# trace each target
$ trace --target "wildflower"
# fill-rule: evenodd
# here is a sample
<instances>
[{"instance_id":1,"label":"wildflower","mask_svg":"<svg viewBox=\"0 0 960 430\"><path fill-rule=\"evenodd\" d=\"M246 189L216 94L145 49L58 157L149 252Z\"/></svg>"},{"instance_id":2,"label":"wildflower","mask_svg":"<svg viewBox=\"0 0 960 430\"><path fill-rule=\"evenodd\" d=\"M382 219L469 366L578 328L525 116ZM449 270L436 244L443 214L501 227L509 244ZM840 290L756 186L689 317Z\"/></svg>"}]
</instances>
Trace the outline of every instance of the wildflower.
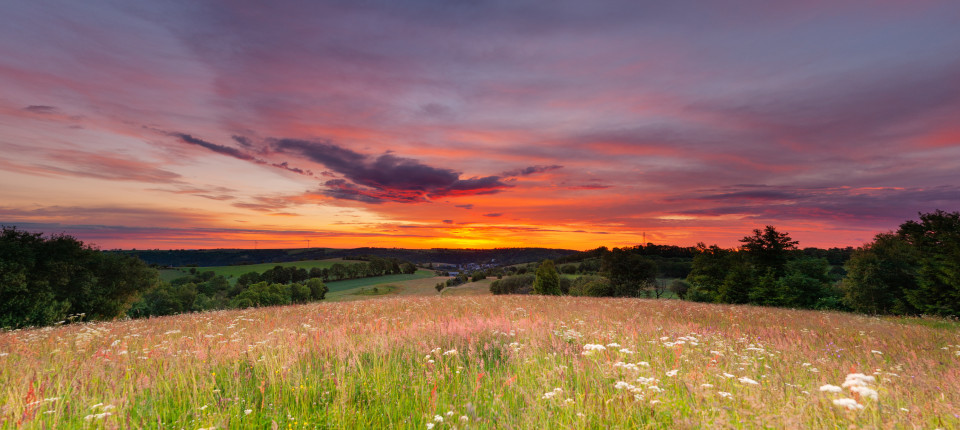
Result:
<instances>
[{"instance_id":1,"label":"wildflower","mask_svg":"<svg viewBox=\"0 0 960 430\"><path fill-rule=\"evenodd\" d=\"M619 344L614 342L606 345L606 347L611 348L619 348L622 346Z\"/></svg>"},{"instance_id":2,"label":"wildflower","mask_svg":"<svg viewBox=\"0 0 960 430\"><path fill-rule=\"evenodd\" d=\"M871 350L871 353L880 355L884 354L880 351L876 350Z\"/></svg>"},{"instance_id":3,"label":"wildflower","mask_svg":"<svg viewBox=\"0 0 960 430\"><path fill-rule=\"evenodd\" d=\"M469 419L466 415L462 415L459 417L459 421L464 422L468 422L469 420Z\"/></svg>"},{"instance_id":4,"label":"wildflower","mask_svg":"<svg viewBox=\"0 0 960 430\"><path fill-rule=\"evenodd\" d=\"M721 391L717 394L722 398L728 398L732 397L732 394L728 392L723 392Z\"/></svg>"},{"instance_id":5,"label":"wildflower","mask_svg":"<svg viewBox=\"0 0 960 430\"><path fill-rule=\"evenodd\" d=\"M875 377L862 374L863 373L855 373L851 374L848 374L842 387L847 388L855 386L864 386L875 381Z\"/></svg>"},{"instance_id":6,"label":"wildflower","mask_svg":"<svg viewBox=\"0 0 960 430\"><path fill-rule=\"evenodd\" d=\"M673 377L677 375L678 371L677 369L674 369L666 372L666 376L671 377Z\"/></svg>"},{"instance_id":7,"label":"wildflower","mask_svg":"<svg viewBox=\"0 0 960 430\"><path fill-rule=\"evenodd\" d=\"M435 415L433 419L434 422L440 423L444 421L444 419L443 417L439 415Z\"/></svg>"},{"instance_id":8,"label":"wildflower","mask_svg":"<svg viewBox=\"0 0 960 430\"><path fill-rule=\"evenodd\" d=\"M853 386L849 388L851 391L856 393L863 397L869 398L873 400L878 400L878 393L874 390L865 386Z\"/></svg>"},{"instance_id":9,"label":"wildflower","mask_svg":"<svg viewBox=\"0 0 960 430\"><path fill-rule=\"evenodd\" d=\"M711 388L715 386L713 385L708 383L705 383L701 384L701 387L706 388Z\"/></svg>"},{"instance_id":10,"label":"wildflower","mask_svg":"<svg viewBox=\"0 0 960 430\"><path fill-rule=\"evenodd\" d=\"M599 351L607 350L605 346L598 344L586 344L583 346L584 352L581 354L587 356L592 355Z\"/></svg>"},{"instance_id":11,"label":"wildflower","mask_svg":"<svg viewBox=\"0 0 960 430\"><path fill-rule=\"evenodd\" d=\"M640 362L638 362L637 365L644 367L650 367L650 364L648 362L642 361Z\"/></svg>"},{"instance_id":12,"label":"wildflower","mask_svg":"<svg viewBox=\"0 0 960 430\"><path fill-rule=\"evenodd\" d=\"M850 410L856 410L863 409L863 406L856 402L856 400L848 398L837 399L833 400L833 403L838 406L844 407Z\"/></svg>"},{"instance_id":13,"label":"wildflower","mask_svg":"<svg viewBox=\"0 0 960 430\"><path fill-rule=\"evenodd\" d=\"M564 403L569 405L570 404L574 404L575 402L572 398L569 398L565 399Z\"/></svg>"},{"instance_id":14,"label":"wildflower","mask_svg":"<svg viewBox=\"0 0 960 430\"><path fill-rule=\"evenodd\" d=\"M615 385L614 389L620 390L624 389L628 389L633 390L634 386L626 382L622 381L618 381Z\"/></svg>"},{"instance_id":15,"label":"wildflower","mask_svg":"<svg viewBox=\"0 0 960 430\"><path fill-rule=\"evenodd\" d=\"M661 401L657 400L651 400L650 403L650 405L655 405L661 403Z\"/></svg>"},{"instance_id":16,"label":"wildflower","mask_svg":"<svg viewBox=\"0 0 960 430\"><path fill-rule=\"evenodd\" d=\"M543 394L542 399L547 400L548 400L552 398L561 393L562 393L562 389L560 388L556 388L552 391L550 391Z\"/></svg>"},{"instance_id":17,"label":"wildflower","mask_svg":"<svg viewBox=\"0 0 960 430\"><path fill-rule=\"evenodd\" d=\"M448 417L452 417L454 414L454 412L452 411L448 411L445 415Z\"/></svg>"},{"instance_id":18,"label":"wildflower","mask_svg":"<svg viewBox=\"0 0 960 430\"><path fill-rule=\"evenodd\" d=\"M457 354L457 350L455 349L450 349L452 350L445 351L443 354L444 356L455 355Z\"/></svg>"},{"instance_id":19,"label":"wildflower","mask_svg":"<svg viewBox=\"0 0 960 430\"><path fill-rule=\"evenodd\" d=\"M736 376L728 373L723 373L722 376L726 378L733 378Z\"/></svg>"},{"instance_id":20,"label":"wildflower","mask_svg":"<svg viewBox=\"0 0 960 430\"><path fill-rule=\"evenodd\" d=\"M842 392L842 388L841 387L829 384L824 384L826 385L822 385L819 389L821 392L825 392L838 393Z\"/></svg>"},{"instance_id":21,"label":"wildflower","mask_svg":"<svg viewBox=\"0 0 960 430\"><path fill-rule=\"evenodd\" d=\"M248 415L252 413L253 411L250 409L245 409L244 411L244 415Z\"/></svg>"},{"instance_id":22,"label":"wildflower","mask_svg":"<svg viewBox=\"0 0 960 430\"><path fill-rule=\"evenodd\" d=\"M623 348L619 350L620 353L627 354L633 354L634 352L626 348Z\"/></svg>"},{"instance_id":23,"label":"wildflower","mask_svg":"<svg viewBox=\"0 0 960 430\"><path fill-rule=\"evenodd\" d=\"M426 426L427 429L429 430L434 428L435 424L433 423L427 423Z\"/></svg>"}]
</instances>

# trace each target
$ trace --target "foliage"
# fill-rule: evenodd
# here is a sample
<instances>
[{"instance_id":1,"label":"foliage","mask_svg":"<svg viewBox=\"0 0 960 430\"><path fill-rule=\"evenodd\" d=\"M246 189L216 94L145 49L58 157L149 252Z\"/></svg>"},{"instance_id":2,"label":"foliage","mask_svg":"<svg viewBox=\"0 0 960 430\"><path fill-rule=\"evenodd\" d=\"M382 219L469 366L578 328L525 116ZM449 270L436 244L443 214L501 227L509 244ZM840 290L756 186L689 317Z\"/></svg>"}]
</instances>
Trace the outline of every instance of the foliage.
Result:
<instances>
[{"instance_id":1,"label":"foliage","mask_svg":"<svg viewBox=\"0 0 960 430\"><path fill-rule=\"evenodd\" d=\"M632 253L624 249L615 248L609 253L604 255L602 262L602 271L610 281L613 296L628 297L638 297L645 292L647 288L651 287L655 279L657 271L656 266L652 261L638 254Z\"/></svg>"},{"instance_id":2,"label":"foliage","mask_svg":"<svg viewBox=\"0 0 960 430\"><path fill-rule=\"evenodd\" d=\"M949 213L939 210L934 212L920 215L919 221L908 221L900 226L898 234L916 249L918 257L915 288L906 290L906 300L921 313L948 316L960 316L960 212Z\"/></svg>"},{"instance_id":3,"label":"foliage","mask_svg":"<svg viewBox=\"0 0 960 430\"><path fill-rule=\"evenodd\" d=\"M48 325L67 320L70 315L82 315L85 320L109 320L123 315L140 293L153 287L159 282L159 273L137 258L125 255L101 252L68 235L54 235L44 239L43 234L26 232L4 226L0 235L0 327L12 328Z\"/></svg>"},{"instance_id":4,"label":"foliage","mask_svg":"<svg viewBox=\"0 0 960 430\"><path fill-rule=\"evenodd\" d=\"M496 295L503 294L528 294L532 289L536 277L532 274L523 274L521 275L505 277L502 279L492 282L490 288L491 293Z\"/></svg>"},{"instance_id":5,"label":"foliage","mask_svg":"<svg viewBox=\"0 0 960 430\"><path fill-rule=\"evenodd\" d=\"M753 235L745 237L739 241L744 244L740 248L751 257L758 270L762 273L769 269L773 270L776 276L783 276L786 264L789 258L791 250L796 250L798 242L793 240L786 232L778 232L774 226L768 225L763 230L755 229Z\"/></svg>"},{"instance_id":6,"label":"foliage","mask_svg":"<svg viewBox=\"0 0 960 430\"><path fill-rule=\"evenodd\" d=\"M562 294L559 276L552 260L544 260L537 270L535 279L533 283L533 291L535 294L548 295L558 295Z\"/></svg>"}]
</instances>

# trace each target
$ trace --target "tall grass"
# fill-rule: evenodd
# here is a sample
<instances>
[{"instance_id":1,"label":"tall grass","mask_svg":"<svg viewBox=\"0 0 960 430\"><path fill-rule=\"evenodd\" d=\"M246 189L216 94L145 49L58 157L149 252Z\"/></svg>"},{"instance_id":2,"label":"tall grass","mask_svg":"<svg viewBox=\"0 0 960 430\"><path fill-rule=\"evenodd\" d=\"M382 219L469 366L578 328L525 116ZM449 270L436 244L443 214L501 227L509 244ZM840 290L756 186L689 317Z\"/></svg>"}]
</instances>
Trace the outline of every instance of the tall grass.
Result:
<instances>
[{"instance_id":1,"label":"tall grass","mask_svg":"<svg viewBox=\"0 0 960 430\"><path fill-rule=\"evenodd\" d=\"M0 426L8 428L435 428L960 428L960 330L953 324L905 324L897 320L835 313L697 304L678 301L515 296L388 298L358 302L326 303L4 332L0 336ZM839 386L855 372L874 377L863 389L841 388L839 393L819 390L826 384Z\"/></svg>"}]
</instances>

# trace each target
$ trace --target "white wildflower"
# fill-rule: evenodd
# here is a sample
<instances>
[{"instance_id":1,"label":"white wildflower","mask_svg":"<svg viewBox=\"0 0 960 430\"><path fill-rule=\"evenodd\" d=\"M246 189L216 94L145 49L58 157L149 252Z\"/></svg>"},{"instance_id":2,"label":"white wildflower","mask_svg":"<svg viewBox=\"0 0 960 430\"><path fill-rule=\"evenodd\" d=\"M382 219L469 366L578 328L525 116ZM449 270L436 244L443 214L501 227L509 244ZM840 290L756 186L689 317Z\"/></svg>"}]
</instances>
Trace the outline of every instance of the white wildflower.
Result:
<instances>
[{"instance_id":1,"label":"white wildflower","mask_svg":"<svg viewBox=\"0 0 960 430\"><path fill-rule=\"evenodd\" d=\"M444 419L443 417L439 415L435 415L433 419L433 421L439 423L444 421Z\"/></svg>"},{"instance_id":2,"label":"white wildflower","mask_svg":"<svg viewBox=\"0 0 960 430\"><path fill-rule=\"evenodd\" d=\"M706 388L711 388L715 386L713 385L708 383L705 383L701 384L701 387Z\"/></svg>"},{"instance_id":3,"label":"white wildflower","mask_svg":"<svg viewBox=\"0 0 960 430\"><path fill-rule=\"evenodd\" d=\"M611 348L619 348L622 346L619 344L614 342L606 345L606 347Z\"/></svg>"},{"instance_id":4,"label":"white wildflower","mask_svg":"<svg viewBox=\"0 0 960 430\"><path fill-rule=\"evenodd\" d=\"M598 344L586 344L583 346L584 352L581 354L587 356L597 353L598 351L602 351L607 350L605 346Z\"/></svg>"},{"instance_id":5,"label":"white wildflower","mask_svg":"<svg viewBox=\"0 0 960 430\"><path fill-rule=\"evenodd\" d=\"M738 378L738 381L745 384L752 385L756 385L760 384L756 381L746 377L740 377L742 378Z\"/></svg>"},{"instance_id":6,"label":"white wildflower","mask_svg":"<svg viewBox=\"0 0 960 430\"><path fill-rule=\"evenodd\" d=\"M880 351L876 350L871 350L871 353L880 355L884 354Z\"/></svg>"},{"instance_id":7,"label":"white wildflower","mask_svg":"<svg viewBox=\"0 0 960 430\"><path fill-rule=\"evenodd\" d=\"M427 423L426 426L427 429L430 430L434 428L435 424L433 423Z\"/></svg>"},{"instance_id":8,"label":"white wildflower","mask_svg":"<svg viewBox=\"0 0 960 430\"><path fill-rule=\"evenodd\" d=\"M627 354L633 354L634 352L629 349L625 348L623 348L619 350L620 353Z\"/></svg>"},{"instance_id":9,"label":"white wildflower","mask_svg":"<svg viewBox=\"0 0 960 430\"><path fill-rule=\"evenodd\" d=\"M732 397L732 394L728 392L724 392L720 391L717 394L722 398L728 398Z\"/></svg>"},{"instance_id":10,"label":"white wildflower","mask_svg":"<svg viewBox=\"0 0 960 430\"><path fill-rule=\"evenodd\" d=\"M864 386L875 381L875 377L873 376L865 375L861 373L854 373L852 374L848 374L842 387L847 388L855 386Z\"/></svg>"},{"instance_id":11,"label":"white wildflower","mask_svg":"<svg viewBox=\"0 0 960 430\"><path fill-rule=\"evenodd\" d=\"M728 373L722 373L722 376L729 379L729 378L733 378L736 376Z\"/></svg>"},{"instance_id":12,"label":"white wildflower","mask_svg":"<svg viewBox=\"0 0 960 430\"><path fill-rule=\"evenodd\" d=\"M842 392L842 388L841 387L829 384L824 384L826 385L822 385L819 389L821 392L825 392L838 393Z\"/></svg>"},{"instance_id":13,"label":"white wildflower","mask_svg":"<svg viewBox=\"0 0 960 430\"><path fill-rule=\"evenodd\" d=\"M448 417L452 417L454 414L454 412L452 411L448 411L445 415Z\"/></svg>"},{"instance_id":14,"label":"white wildflower","mask_svg":"<svg viewBox=\"0 0 960 430\"><path fill-rule=\"evenodd\" d=\"M450 349L452 350L445 351L443 354L444 356L455 355L457 354L457 350L455 349Z\"/></svg>"},{"instance_id":15,"label":"white wildflower","mask_svg":"<svg viewBox=\"0 0 960 430\"><path fill-rule=\"evenodd\" d=\"M459 421L464 422L468 422L469 420L469 418L465 415L463 415L459 417Z\"/></svg>"},{"instance_id":16,"label":"white wildflower","mask_svg":"<svg viewBox=\"0 0 960 430\"><path fill-rule=\"evenodd\" d=\"M863 409L863 406L856 402L856 400L848 398L837 399L833 400L833 403L838 406L844 407L850 410L856 410Z\"/></svg>"},{"instance_id":17,"label":"white wildflower","mask_svg":"<svg viewBox=\"0 0 960 430\"><path fill-rule=\"evenodd\" d=\"M878 400L878 393L874 390L865 386L853 386L849 388L851 391L856 393L863 397L869 398L873 400Z\"/></svg>"},{"instance_id":18,"label":"white wildflower","mask_svg":"<svg viewBox=\"0 0 960 430\"><path fill-rule=\"evenodd\" d=\"M244 415L248 415L252 413L253 411L250 409L245 409L244 411Z\"/></svg>"},{"instance_id":19,"label":"white wildflower","mask_svg":"<svg viewBox=\"0 0 960 430\"><path fill-rule=\"evenodd\" d=\"M666 376L671 377L673 377L677 375L679 370L678 369L674 369L666 372Z\"/></svg>"}]
</instances>

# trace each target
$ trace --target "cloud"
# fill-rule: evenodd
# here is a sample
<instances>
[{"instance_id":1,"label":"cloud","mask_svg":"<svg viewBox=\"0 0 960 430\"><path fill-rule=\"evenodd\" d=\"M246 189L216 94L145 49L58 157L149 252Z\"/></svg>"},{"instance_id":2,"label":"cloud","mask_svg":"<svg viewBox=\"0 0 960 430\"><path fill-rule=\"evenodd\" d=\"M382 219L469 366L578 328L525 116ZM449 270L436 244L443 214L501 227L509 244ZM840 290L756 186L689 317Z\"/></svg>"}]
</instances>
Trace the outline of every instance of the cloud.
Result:
<instances>
[{"instance_id":1,"label":"cloud","mask_svg":"<svg viewBox=\"0 0 960 430\"><path fill-rule=\"evenodd\" d=\"M484 217L500 217L504 214L500 213L486 213L488 214L483 214Z\"/></svg>"},{"instance_id":2,"label":"cloud","mask_svg":"<svg viewBox=\"0 0 960 430\"><path fill-rule=\"evenodd\" d=\"M461 205L455 205L455 207L469 210L474 208L474 205L472 204L463 204Z\"/></svg>"},{"instance_id":3,"label":"cloud","mask_svg":"<svg viewBox=\"0 0 960 430\"><path fill-rule=\"evenodd\" d=\"M532 174L541 173L549 171L564 168L560 165L536 165L524 168L507 171L503 172L502 176L506 177L523 176L527 176Z\"/></svg>"},{"instance_id":4,"label":"cloud","mask_svg":"<svg viewBox=\"0 0 960 430\"><path fill-rule=\"evenodd\" d=\"M379 203L387 201L406 203L427 201L433 198L448 196L458 196L496 193L510 186L501 181L500 175L460 179L461 173L451 169L428 166L415 159L400 157L389 152L376 156L362 154L326 141L312 141L293 139L277 139L272 142L273 149L280 153L294 153L305 157L344 177L328 181L323 184L329 188L324 193L330 197L372 203Z\"/></svg>"},{"instance_id":5,"label":"cloud","mask_svg":"<svg viewBox=\"0 0 960 430\"><path fill-rule=\"evenodd\" d=\"M253 144L250 139L244 136L238 135L232 135L231 138L236 142L242 146L248 148L252 148Z\"/></svg>"},{"instance_id":6,"label":"cloud","mask_svg":"<svg viewBox=\"0 0 960 430\"><path fill-rule=\"evenodd\" d=\"M69 150L60 150L46 155L47 161L54 164L42 164L22 165L0 159L0 166L6 170L29 174L48 176L56 175L100 179L112 181L132 181L163 184L180 182L182 178L180 174L161 169L150 163L108 155Z\"/></svg>"},{"instance_id":7,"label":"cloud","mask_svg":"<svg viewBox=\"0 0 960 430\"><path fill-rule=\"evenodd\" d=\"M583 185L578 185L564 187L567 189L572 190L598 190L611 188L612 186L608 185L592 184L585 184Z\"/></svg>"},{"instance_id":8,"label":"cloud","mask_svg":"<svg viewBox=\"0 0 960 430\"><path fill-rule=\"evenodd\" d=\"M242 160L251 161L256 161L255 157L251 155L232 147L208 142L185 133L178 133L174 132L169 134L180 139L182 142L203 147L215 152Z\"/></svg>"},{"instance_id":9,"label":"cloud","mask_svg":"<svg viewBox=\"0 0 960 430\"><path fill-rule=\"evenodd\" d=\"M57 108L53 106L43 105L31 105L22 109L31 113L44 114L53 114L58 112Z\"/></svg>"},{"instance_id":10,"label":"cloud","mask_svg":"<svg viewBox=\"0 0 960 430\"><path fill-rule=\"evenodd\" d=\"M441 221L446 224L453 224L454 222L454 221L449 219L445 219Z\"/></svg>"}]
</instances>

